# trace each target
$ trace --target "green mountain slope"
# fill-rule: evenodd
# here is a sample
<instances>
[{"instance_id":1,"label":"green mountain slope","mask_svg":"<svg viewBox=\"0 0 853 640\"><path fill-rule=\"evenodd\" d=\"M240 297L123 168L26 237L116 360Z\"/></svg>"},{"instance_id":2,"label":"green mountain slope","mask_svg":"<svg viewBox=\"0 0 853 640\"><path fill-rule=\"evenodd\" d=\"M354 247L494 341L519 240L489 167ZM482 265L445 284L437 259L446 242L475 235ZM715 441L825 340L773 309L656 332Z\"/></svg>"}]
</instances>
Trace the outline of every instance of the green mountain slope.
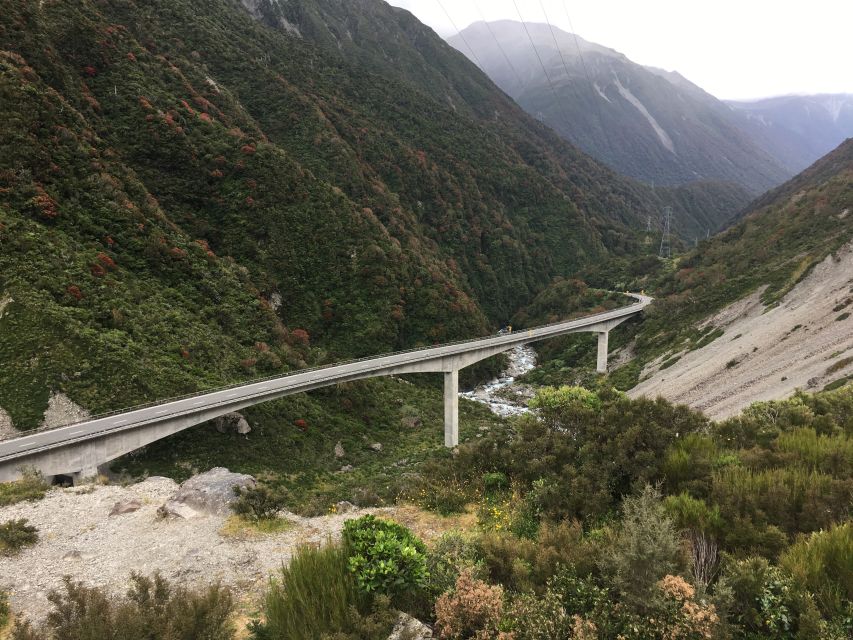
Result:
<instances>
[{"instance_id":1,"label":"green mountain slope","mask_svg":"<svg viewBox=\"0 0 853 640\"><path fill-rule=\"evenodd\" d=\"M358 5L385 27L341 50L318 37L312 42L305 20L268 24L235 1L11 3L0 14L3 125L0 129L1 298L3 317L0 404L22 428L37 425L51 391L63 391L90 410L99 411L323 361L481 334L532 298L555 275L570 273L607 257L638 252L637 228L661 202L649 189L613 174L529 118L463 57L412 18L377 1ZM306 1L295 5L329 25L339 4ZM374 42L392 42L403 63L381 62ZM457 88L449 100L436 94L438 85ZM323 349L309 355L306 342Z\"/></svg>"}]
</instances>

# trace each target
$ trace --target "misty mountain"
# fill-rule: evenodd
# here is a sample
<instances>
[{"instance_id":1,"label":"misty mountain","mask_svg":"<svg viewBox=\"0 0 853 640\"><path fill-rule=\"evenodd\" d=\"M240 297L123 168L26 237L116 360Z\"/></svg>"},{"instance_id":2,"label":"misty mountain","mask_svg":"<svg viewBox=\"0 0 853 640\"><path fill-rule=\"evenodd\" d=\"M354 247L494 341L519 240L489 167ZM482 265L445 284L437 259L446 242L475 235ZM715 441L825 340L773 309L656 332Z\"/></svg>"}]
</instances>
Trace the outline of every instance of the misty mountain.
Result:
<instances>
[{"instance_id":1,"label":"misty mountain","mask_svg":"<svg viewBox=\"0 0 853 640\"><path fill-rule=\"evenodd\" d=\"M696 181L720 181L737 183L755 196L794 174L794 169L779 162L770 151L771 145L763 146L739 111L734 110L678 74L636 64L621 53L544 24L529 24L525 25L511 20L491 23L477 22L448 41L476 62L503 89L525 109L584 150L625 175L660 185L682 185Z\"/></svg>"},{"instance_id":2,"label":"misty mountain","mask_svg":"<svg viewBox=\"0 0 853 640\"><path fill-rule=\"evenodd\" d=\"M853 94L823 94L806 96L781 96L752 101L726 101L735 111L746 119L746 125L768 150L788 168L800 171L836 147L847 138L853 136Z\"/></svg>"}]
</instances>

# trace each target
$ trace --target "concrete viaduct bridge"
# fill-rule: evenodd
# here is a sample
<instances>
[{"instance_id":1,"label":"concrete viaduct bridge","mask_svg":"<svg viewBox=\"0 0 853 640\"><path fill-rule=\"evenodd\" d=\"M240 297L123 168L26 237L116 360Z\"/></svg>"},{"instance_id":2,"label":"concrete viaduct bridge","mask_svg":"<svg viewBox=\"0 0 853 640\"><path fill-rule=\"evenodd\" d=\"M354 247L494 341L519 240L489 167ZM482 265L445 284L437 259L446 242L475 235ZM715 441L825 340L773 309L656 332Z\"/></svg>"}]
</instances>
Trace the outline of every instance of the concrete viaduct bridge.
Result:
<instances>
[{"instance_id":1,"label":"concrete viaduct bridge","mask_svg":"<svg viewBox=\"0 0 853 640\"><path fill-rule=\"evenodd\" d=\"M76 480L96 475L98 466L174 433L252 405L342 382L387 375L432 372L444 373L444 413L445 447L458 445L458 369L518 346L549 338L577 332L593 332L598 334L597 371L606 372L609 331L627 319L641 312L653 299L645 295L630 294L637 302L626 307L581 318L502 335L451 343L436 347L417 349L298 371L286 375L233 386L96 417L85 421L6 440L0 442L0 482L19 478L22 468L36 468L46 476L71 475Z\"/></svg>"}]
</instances>

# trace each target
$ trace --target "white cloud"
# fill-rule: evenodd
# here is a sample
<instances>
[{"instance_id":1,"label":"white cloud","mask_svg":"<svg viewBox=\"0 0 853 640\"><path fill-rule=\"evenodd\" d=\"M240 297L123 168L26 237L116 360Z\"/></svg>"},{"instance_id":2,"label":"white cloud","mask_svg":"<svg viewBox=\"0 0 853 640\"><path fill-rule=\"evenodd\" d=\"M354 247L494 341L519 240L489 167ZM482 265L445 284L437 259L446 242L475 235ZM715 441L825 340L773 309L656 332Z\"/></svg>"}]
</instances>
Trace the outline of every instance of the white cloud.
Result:
<instances>
[{"instance_id":1,"label":"white cloud","mask_svg":"<svg viewBox=\"0 0 853 640\"><path fill-rule=\"evenodd\" d=\"M719 0L712 2L691 0L541 0L477 0L390 0L391 4L408 9L444 37L456 33L451 21L460 29L480 19L518 19L517 7L525 21L544 22L543 7L553 25L570 31L568 15L578 34L586 39L618 50L636 62L676 70L719 98L747 98L792 93L853 92L853 74L850 67L851 58L850 29L853 24L853 2L846 0Z\"/></svg>"}]
</instances>

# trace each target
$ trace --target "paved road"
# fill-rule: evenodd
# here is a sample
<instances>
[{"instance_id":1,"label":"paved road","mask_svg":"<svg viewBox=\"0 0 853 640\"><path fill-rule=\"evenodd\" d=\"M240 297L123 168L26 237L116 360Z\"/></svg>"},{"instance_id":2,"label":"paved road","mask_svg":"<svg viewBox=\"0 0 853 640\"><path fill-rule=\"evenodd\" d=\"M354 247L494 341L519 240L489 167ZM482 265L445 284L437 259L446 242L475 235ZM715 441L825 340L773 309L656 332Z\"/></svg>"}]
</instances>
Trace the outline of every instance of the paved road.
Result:
<instances>
[{"instance_id":1,"label":"paved road","mask_svg":"<svg viewBox=\"0 0 853 640\"><path fill-rule=\"evenodd\" d=\"M381 375L382 371L500 346L512 347L575 331L610 320L614 320L635 314L651 303L652 298L639 294L629 294L638 301L634 304L615 310L508 334L446 344L441 346L412 350L297 371L286 375L158 403L109 415L0 442L0 461L8 461L37 452L64 446L70 443L96 438L107 434L136 428L206 411L217 406L225 406L249 400L254 404L281 396L283 392L296 392L334 384L341 381Z\"/></svg>"}]
</instances>

